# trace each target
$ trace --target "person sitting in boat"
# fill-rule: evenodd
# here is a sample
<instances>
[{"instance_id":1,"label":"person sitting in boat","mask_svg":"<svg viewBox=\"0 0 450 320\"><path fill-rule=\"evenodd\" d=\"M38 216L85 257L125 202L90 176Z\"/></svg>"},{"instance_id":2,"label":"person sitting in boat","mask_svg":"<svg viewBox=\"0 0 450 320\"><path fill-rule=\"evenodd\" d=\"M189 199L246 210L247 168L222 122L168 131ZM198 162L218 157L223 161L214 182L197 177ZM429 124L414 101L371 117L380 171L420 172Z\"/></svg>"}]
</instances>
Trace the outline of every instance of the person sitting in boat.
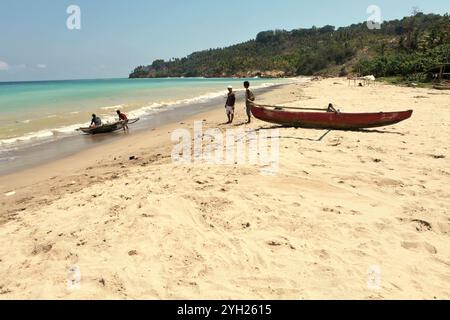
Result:
<instances>
[{"instance_id":1,"label":"person sitting in boat","mask_svg":"<svg viewBox=\"0 0 450 320\"><path fill-rule=\"evenodd\" d=\"M92 114L92 119L90 127L93 128L102 126L102 122L101 118L96 115L97 114Z\"/></svg>"},{"instance_id":2,"label":"person sitting in boat","mask_svg":"<svg viewBox=\"0 0 450 320\"><path fill-rule=\"evenodd\" d=\"M230 124L232 123L234 119L235 107L236 98L234 92L233 93L233 88L232 86L228 86L228 94L226 104L225 106L228 119L228 123L226 124Z\"/></svg>"},{"instance_id":3,"label":"person sitting in boat","mask_svg":"<svg viewBox=\"0 0 450 320\"><path fill-rule=\"evenodd\" d=\"M119 118L119 121L121 121L125 123L124 127L124 131L129 131L128 122L128 117L124 113L119 110L116 111Z\"/></svg>"}]
</instances>

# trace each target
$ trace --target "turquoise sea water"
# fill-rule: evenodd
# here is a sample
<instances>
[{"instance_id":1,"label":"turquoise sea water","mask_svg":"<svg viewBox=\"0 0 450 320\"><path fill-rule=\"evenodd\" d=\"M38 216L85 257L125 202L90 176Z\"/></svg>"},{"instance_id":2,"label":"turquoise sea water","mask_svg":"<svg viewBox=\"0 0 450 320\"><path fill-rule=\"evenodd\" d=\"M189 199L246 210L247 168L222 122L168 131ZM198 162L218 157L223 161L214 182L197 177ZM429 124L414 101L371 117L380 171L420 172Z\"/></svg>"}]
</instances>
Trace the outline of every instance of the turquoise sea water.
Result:
<instances>
[{"instance_id":1,"label":"turquoise sea water","mask_svg":"<svg viewBox=\"0 0 450 320\"><path fill-rule=\"evenodd\" d=\"M75 129L89 124L91 114L95 113L100 116L106 121L114 121L115 109L121 109L133 117L143 117L154 114L167 108L181 107L189 103L202 102L223 96L225 100L227 85L233 85L236 89L241 90L243 79L210 79L188 78L186 79L122 79L88 80L31 82L9 83L0 83L0 148L4 149L32 141L61 135L76 134ZM267 87L290 81L286 79L250 79L253 88Z\"/></svg>"}]
</instances>

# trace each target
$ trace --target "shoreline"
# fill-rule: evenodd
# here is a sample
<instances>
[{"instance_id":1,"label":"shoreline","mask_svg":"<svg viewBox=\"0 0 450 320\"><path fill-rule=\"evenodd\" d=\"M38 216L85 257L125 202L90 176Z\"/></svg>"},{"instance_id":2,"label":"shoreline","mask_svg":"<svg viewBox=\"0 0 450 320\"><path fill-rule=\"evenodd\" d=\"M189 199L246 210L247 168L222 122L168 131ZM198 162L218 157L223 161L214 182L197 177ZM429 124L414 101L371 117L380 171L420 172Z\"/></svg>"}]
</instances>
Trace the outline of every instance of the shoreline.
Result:
<instances>
[{"instance_id":1,"label":"shoreline","mask_svg":"<svg viewBox=\"0 0 450 320\"><path fill-rule=\"evenodd\" d=\"M58 142L50 142L58 149L59 155L55 155L50 159L39 159L33 163L23 165L9 171L0 171L0 195L8 192L7 189L18 189L30 183L35 183L58 175L67 176L66 173L97 165L101 162L121 158L125 159L128 155L133 156L136 151L145 148L150 151L164 148L165 144L171 143L169 133L181 126L192 128L193 122L206 120L217 124L222 123L221 118L226 121L225 111L223 111L222 100L218 98L206 103L195 104L166 111L157 115L150 127L142 126L136 130L130 129L134 132L130 135L125 135L120 131L113 135L83 136L68 137ZM300 82L292 84L279 84L266 88L256 89L255 93L263 97L284 87L297 86L301 87L309 82ZM61 153L59 148L67 141L74 140L81 140L82 138L91 139L91 144L72 149L65 153ZM244 109L241 97L242 93L237 93L237 108ZM38 152L47 152L46 145L37 146ZM32 152L30 156L36 156ZM244 112L240 110L241 116ZM200 106L200 110L195 109Z\"/></svg>"},{"instance_id":2,"label":"shoreline","mask_svg":"<svg viewBox=\"0 0 450 320\"><path fill-rule=\"evenodd\" d=\"M58 139L47 141L43 141L35 145L26 146L13 151L7 151L5 155L6 160L2 160L2 169L0 166L0 177L31 168L56 160L62 159L66 157L74 155L78 152L91 149L97 147L101 147L103 143L108 143L128 137L123 137L122 131L115 133L93 136L78 134L69 135ZM152 130L160 126L183 120L196 114L204 113L220 106L222 102L222 98L216 97L204 102L191 102L175 107L171 106L166 110L161 109L158 113L148 115L135 125L131 126L131 135L142 132L146 130ZM268 87L256 88L254 93L263 94L286 84L276 84ZM242 99L242 92L238 91L236 96Z\"/></svg>"},{"instance_id":3,"label":"shoreline","mask_svg":"<svg viewBox=\"0 0 450 320\"><path fill-rule=\"evenodd\" d=\"M183 79L147 79L142 83L135 83L126 79L113 79L109 80L88 80L67 82L62 81L33 85L29 83L21 84L7 84L5 88L0 87L0 110L0 116L5 116L4 120L5 124L0 131L0 165L14 158L13 154L18 150L29 148L42 144L46 144L76 135L75 130L88 124L92 112L102 117L103 122L115 122L115 110L120 109L126 113L131 118L141 118L141 121L153 117L159 113L181 107L211 102L225 95L224 90L228 82L240 87L236 79L217 80ZM275 79L271 82L255 81L253 89L266 88L284 82ZM20 98L15 98L14 92L18 94L25 92ZM27 90L31 92L28 99L26 95ZM50 101L46 101L45 96L49 96Z\"/></svg>"},{"instance_id":4,"label":"shoreline","mask_svg":"<svg viewBox=\"0 0 450 320\"><path fill-rule=\"evenodd\" d=\"M446 159L450 156L446 138L450 131L450 116L447 111L448 94L425 89L404 88L381 84L363 88L347 86L347 80L335 78L301 84L289 84L257 96L257 100L264 104L321 107L333 102L344 111L372 112L414 109L414 117L400 124L366 132L331 132L325 136L323 130L279 128L279 172L272 176L261 175L259 165L174 165L171 160L173 145L169 138L174 129L193 130L193 120L203 121L205 130L236 128L253 130L270 129L271 125L256 120L245 126L244 104L238 104L235 125L224 125L226 117L222 107L121 140L102 145L99 153L88 150L55 162L0 178L0 240L9 245L0 247L1 297L7 299L200 299L336 299L449 299L448 280L450 223L446 182L450 175ZM81 275L80 289L73 289L67 286L69 268L79 268Z\"/></svg>"}]
</instances>

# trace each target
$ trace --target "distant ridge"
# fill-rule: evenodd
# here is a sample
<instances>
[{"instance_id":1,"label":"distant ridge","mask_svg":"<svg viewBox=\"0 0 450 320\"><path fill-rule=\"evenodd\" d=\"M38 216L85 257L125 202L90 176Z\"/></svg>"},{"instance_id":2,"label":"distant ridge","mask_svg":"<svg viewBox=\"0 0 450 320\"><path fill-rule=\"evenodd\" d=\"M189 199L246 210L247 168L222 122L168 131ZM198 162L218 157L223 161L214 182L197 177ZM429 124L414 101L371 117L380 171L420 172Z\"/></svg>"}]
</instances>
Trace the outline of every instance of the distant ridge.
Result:
<instances>
[{"instance_id":1,"label":"distant ridge","mask_svg":"<svg viewBox=\"0 0 450 320\"><path fill-rule=\"evenodd\" d=\"M450 19L448 14L443 15L416 13L415 15L398 20L384 22L379 30L370 30L365 22L337 29L328 25L321 28L299 29L290 31L280 30L261 32L252 40L225 48L211 49L194 53L184 58L166 61L158 60L147 66L139 66L130 74L129 78L190 77L280 77L315 74L344 76L349 73L372 74L378 76L410 76L424 71L433 64L444 62L449 59L450 31Z\"/></svg>"}]
</instances>

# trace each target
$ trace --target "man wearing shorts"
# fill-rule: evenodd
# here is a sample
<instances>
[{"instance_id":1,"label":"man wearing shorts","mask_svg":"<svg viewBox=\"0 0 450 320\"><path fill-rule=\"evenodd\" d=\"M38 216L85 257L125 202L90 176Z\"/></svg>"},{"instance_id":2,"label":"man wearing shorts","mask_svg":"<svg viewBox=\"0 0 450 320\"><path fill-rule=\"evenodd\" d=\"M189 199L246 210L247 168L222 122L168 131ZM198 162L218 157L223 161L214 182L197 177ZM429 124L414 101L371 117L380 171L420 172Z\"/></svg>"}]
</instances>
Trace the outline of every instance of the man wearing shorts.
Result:
<instances>
[{"instance_id":1,"label":"man wearing shorts","mask_svg":"<svg viewBox=\"0 0 450 320\"><path fill-rule=\"evenodd\" d=\"M232 123L234 119L235 105L236 99L232 86L229 86L228 89L228 94L226 104L225 106L228 119L227 125Z\"/></svg>"},{"instance_id":2,"label":"man wearing shorts","mask_svg":"<svg viewBox=\"0 0 450 320\"><path fill-rule=\"evenodd\" d=\"M120 121L124 122L124 126L123 128L125 132L129 131L128 122L128 118L124 113L119 110L116 111L119 118L119 122Z\"/></svg>"},{"instance_id":3,"label":"man wearing shorts","mask_svg":"<svg viewBox=\"0 0 450 320\"><path fill-rule=\"evenodd\" d=\"M245 95L246 97L246 113L248 117L248 122L246 123L250 124L251 122L251 112L252 102L255 101L255 97L253 93L249 88L250 87L250 83L247 81L244 82L244 87L246 91Z\"/></svg>"}]
</instances>

